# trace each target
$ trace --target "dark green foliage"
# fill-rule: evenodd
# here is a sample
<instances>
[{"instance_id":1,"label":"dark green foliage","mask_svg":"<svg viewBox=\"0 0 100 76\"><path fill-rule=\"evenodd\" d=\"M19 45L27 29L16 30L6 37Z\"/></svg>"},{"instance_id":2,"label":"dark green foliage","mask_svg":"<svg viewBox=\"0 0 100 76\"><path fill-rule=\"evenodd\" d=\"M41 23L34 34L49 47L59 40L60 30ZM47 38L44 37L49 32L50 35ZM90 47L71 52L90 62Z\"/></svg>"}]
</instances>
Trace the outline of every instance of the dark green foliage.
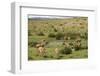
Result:
<instances>
[{"instance_id":1,"label":"dark green foliage","mask_svg":"<svg viewBox=\"0 0 100 76\"><path fill-rule=\"evenodd\" d=\"M30 56L29 55L28 60L32 60L34 59Z\"/></svg>"},{"instance_id":2,"label":"dark green foliage","mask_svg":"<svg viewBox=\"0 0 100 76\"><path fill-rule=\"evenodd\" d=\"M55 28L54 27L54 32L55 32L59 31Z\"/></svg>"},{"instance_id":3,"label":"dark green foliage","mask_svg":"<svg viewBox=\"0 0 100 76\"><path fill-rule=\"evenodd\" d=\"M46 55L42 56L45 58L48 58L48 56Z\"/></svg>"},{"instance_id":4,"label":"dark green foliage","mask_svg":"<svg viewBox=\"0 0 100 76\"><path fill-rule=\"evenodd\" d=\"M37 35L40 36L44 36L45 34L44 33L40 31L41 32L37 32Z\"/></svg>"},{"instance_id":5,"label":"dark green foliage","mask_svg":"<svg viewBox=\"0 0 100 76\"><path fill-rule=\"evenodd\" d=\"M79 42L75 42L75 43L74 47L76 51L80 50L81 48L81 43Z\"/></svg>"},{"instance_id":6,"label":"dark green foliage","mask_svg":"<svg viewBox=\"0 0 100 76\"><path fill-rule=\"evenodd\" d=\"M35 42L31 41L27 43L29 44L28 45L31 47L35 47L38 42L33 41Z\"/></svg>"},{"instance_id":7,"label":"dark green foliage","mask_svg":"<svg viewBox=\"0 0 100 76\"><path fill-rule=\"evenodd\" d=\"M77 45L75 45L74 49L75 47L75 51L77 51L81 49L81 47Z\"/></svg>"},{"instance_id":8,"label":"dark green foliage","mask_svg":"<svg viewBox=\"0 0 100 76\"><path fill-rule=\"evenodd\" d=\"M61 49L60 52L60 53L65 54L71 54L72 53L72 49L69 47L65 47Z\"/></svg>"},{"instance_id":9,"label":"dark green foliage","mask_svg":"<svg viewBox=\"0 0 100 76\"><path fill-rule=\"evenodd\" d=\"M83 33L82 34L81 32L80 37L84 39L88 39L88 33L86 32Z\"/></svg>"},{"instance_id":10,"label":"dark green foliage","mask_svg":"<svg viewBox=\"0 0 100 76\"><path fill-rule=\"evenodd\" d=\"M49 32L48 37L54 38L56 35L54 33L50 33Z\"/></svg>"},{"instance_id":11,"label":"dark green foliage","mask_svg":"<svg viewBox=\"0 0 100 76\"><path fill-rule=\"evenodd\" d=\"M56 39L59 40L63 39L64 35L63 33L58 32L56 35Z\"/></svg>"},{"instance_id":12,"label":"dark green foliage","mask_svg":"<svg viewBox=\"0 0 100 76\"><path fill-rule=\"evenodd\" d=\"M57 59L62 59L63 56L61 55L54 57Z\"/></svg>"}]
</instances>

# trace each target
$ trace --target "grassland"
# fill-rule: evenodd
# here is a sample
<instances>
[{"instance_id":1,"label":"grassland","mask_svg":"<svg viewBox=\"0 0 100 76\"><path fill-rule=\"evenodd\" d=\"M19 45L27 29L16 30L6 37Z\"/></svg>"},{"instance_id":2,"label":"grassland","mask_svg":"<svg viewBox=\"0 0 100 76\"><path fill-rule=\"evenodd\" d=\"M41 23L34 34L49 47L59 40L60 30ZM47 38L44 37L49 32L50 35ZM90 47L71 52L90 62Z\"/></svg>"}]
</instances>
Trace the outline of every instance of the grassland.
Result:
<instances>
[{"instance_id":1,"label":"grassland","mask_svg":"<svg viewBox=\"0 0 100 76\"><path fill-rule=\"evenodd\" d=\"M87 17L74 17L72 18L56 19L37 19L39 20L32 19L28 19L28 60L49 60L53 59L51 60L58 59L72 59L83 58L87 58L88 56L88 21ZM44 46L46 50L46 52L45 56L41 56L37 55L37 51L36 44L40 43L43 40L45 40L45 46ZM60 51L58 56L56 56L54 51L56 47L57 49L58 47L59 51ZM66 42L69 46L68 49L65 49L65 44ZM61 53L64 51L71 51L71 52L67 54L65 53ZM79 39L79 43L78 41Z\"/></svg>"}]
</instances>

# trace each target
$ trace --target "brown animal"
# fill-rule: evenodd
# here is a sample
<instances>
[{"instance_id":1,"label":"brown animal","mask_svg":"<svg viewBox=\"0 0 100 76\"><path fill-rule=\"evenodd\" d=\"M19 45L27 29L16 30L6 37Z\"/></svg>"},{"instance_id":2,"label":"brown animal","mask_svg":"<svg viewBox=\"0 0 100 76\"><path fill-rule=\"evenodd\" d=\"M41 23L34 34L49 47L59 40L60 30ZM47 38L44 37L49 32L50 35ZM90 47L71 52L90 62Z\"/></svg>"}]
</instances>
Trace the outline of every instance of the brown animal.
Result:
<instances>
[{"instance_id":1,"label":"brown animal","mask_svg":"<svg viewBox=\"0 0 100 76\"><path fill-rule=\"evenodd\" d=\"M59 55L59 49L57 48L56 47L54 51L55 53L55 57L58 57Z\"/></svg>"},{"instance_id":2,"label":"brown animal","mask_svg":"<svg viewBox=\"0 0 100 76\"><path fill-rule=\"evenodd\" d=\"M55 48L55 53L58 54L59 52L58 48Z\"/></svg>"},{"instance_id":3,"label":"brown animal","mask_svg":"<svg viewBox=\"0 0 100 76\"><path fill-rule=\"evenodd\" d=\"M39 48L41 45L42 44L36 44L36 48Z\"/></svg>"},{"instance_id":4,"label":"brown animal","mask_svg":"<svg viewBox=\"0 0 100 76\"><path fill-rule=\"evenodd\" d=\"M38 49L39 53L39 56L44 56L45 54L45 50L47 50L43 47L39 47Z\"/></svg>"},{"instance_id":5,"label":"brown animal","mask_svg":"<svg viewBox=\"0 0 100 76\"><path fill-rule=\"evenodd\" d=\"M37 54L40 56L44 56L45 54L45 49L43 45L41 44L37 44L36 46L37 50Z\"/></svg>"}]
</instances>

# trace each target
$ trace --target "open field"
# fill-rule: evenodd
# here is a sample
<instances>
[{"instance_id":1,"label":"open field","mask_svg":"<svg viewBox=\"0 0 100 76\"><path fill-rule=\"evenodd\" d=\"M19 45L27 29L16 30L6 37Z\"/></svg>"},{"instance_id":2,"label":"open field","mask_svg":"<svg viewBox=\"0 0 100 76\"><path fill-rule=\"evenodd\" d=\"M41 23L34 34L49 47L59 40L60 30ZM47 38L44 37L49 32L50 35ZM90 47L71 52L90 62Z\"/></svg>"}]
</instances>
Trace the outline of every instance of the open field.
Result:
<instances>
[{"instance_id":1,"label":"open field","mask_svg":"<svg viewBox=\"0 0 100 76\"><path fill-rule=\"evenodd\" d=\"M53 59L51 60L58 59L72 59L87 58L88 56L88 20L87 22L88 18L86 17L71 17L73 18L54 19L56 18L52 19L28 19L28 60L49 60ZM38 47L36 46L39 45Z\"/></svg>"}]
</instances>

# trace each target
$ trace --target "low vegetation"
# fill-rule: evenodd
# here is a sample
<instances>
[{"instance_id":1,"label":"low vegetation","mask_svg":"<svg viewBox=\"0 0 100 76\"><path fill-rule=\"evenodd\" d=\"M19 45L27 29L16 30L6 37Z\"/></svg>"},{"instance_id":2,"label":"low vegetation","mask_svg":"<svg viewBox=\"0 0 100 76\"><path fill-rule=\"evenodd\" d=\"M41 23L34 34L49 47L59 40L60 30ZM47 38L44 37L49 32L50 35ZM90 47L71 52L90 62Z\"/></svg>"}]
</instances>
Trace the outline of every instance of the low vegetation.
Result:
<instances>
[{"instance_id":1,"label":"low vegetation","mask_svg":"<svg viewBox=\"0 0 100 76\"><path fill-rule=\"evenodd\" d=\"M56 19L28 19L28 60L42 60L59 59L80 58L87 58L88 56L88 28L87 17L71 17L73 18Z\"/></svg>"}]
</instances>

